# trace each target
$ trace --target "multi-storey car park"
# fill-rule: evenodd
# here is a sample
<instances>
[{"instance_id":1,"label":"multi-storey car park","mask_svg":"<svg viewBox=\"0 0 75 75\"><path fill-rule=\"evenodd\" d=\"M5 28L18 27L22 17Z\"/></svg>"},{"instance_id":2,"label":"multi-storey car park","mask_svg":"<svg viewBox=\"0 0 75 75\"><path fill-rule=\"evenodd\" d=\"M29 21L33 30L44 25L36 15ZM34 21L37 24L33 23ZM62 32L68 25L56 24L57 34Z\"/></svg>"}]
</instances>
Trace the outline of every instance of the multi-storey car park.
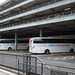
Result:
<instances>
[{"instance_id":1,"label":"multi-storey car park","mask_svg":"<svg viewBox=\"0 0 75 75\"><path fill-rule=\"evenodd\" d=\"M75 35L75 0L7 0L7 1L1 4L0 5L0 34L1 38L12 38L14 37L14 33L15 34L15 37L16 36L15 32L16 34L17 32L18 37L22 37L23 38L39 36L43 36L47 37L45 36L62 35L71 35L71 34Z\"/></svg>"},{"instance_id":2,"label":"multi-storey car park","mask_svg":"<svg viewBox=\"0 0 75 75\"><path fill-rule=\"evenodd\" d=\"M75 0L8 0L1 4L0 5L0 38L15 38L15 45L17 50L17 38L26 38L26 39L31 37L46 36L44 37L59 35L70 35L75 37ZM61 74L60 70L61 71L65 71L66 74L65 75L68 75L67 71L68 72L72 72L75 73L75 67L73 63L67 63L70 62L74 62L74 57L72 56L66 58L64 55L64 57L60 56L58 57L56 56L51 58L50 56L43 56L39 58L46 64L52 64L48 66L50 67L49 70L50 70L49 73L53 72L52 74L57 74L62 75L62 74L64 75L64 73ZM22 59L20 60L24 59L19 56L22 54L16 55L18 56L12 55L16 53L12 53L12 54L9 52L10 55L6 54L4 56L4 53L0 55L1 60L0 62L5 65L14 68L15 66L15 68L19 67L17 65L18 59ZM35 69L35 70L35 73L37 69L36 67L39 67L40 64L39 63L37 64L38 61L33 59L29 56L30 58L27 57L23 63L23 65L21 61L22 66L20 64L21 68L26 62L27 64L25 66L29 65L28 64L27 62L28 58L29 60L30 65L32 66L33 65L33 67L33 68L31 67L31 70ZM47 72L49 71L38 69L42 71L43 72L47 73L47 74L44 75L49 75ZM63 63L62 61L68 61L65 64L65 62ZM69 75L74 75L74 74L69 73ZM54 59L55 61L53 61L49 59ZM32 63L35 62L35 63L34 66L33 64ZM33 62L30 63L31 59L32 61ZM41 66L43 65L45 64L41 64ZM47 68L43 67L41 68L45 68L45 69ZM59 61L57 61L55 60L59 60ZM60 61L61 61L62 62L58 62ZM34 69L34 67L35 64L35 67ZM53 71L54 68L54 72ZM42 73L41 75L43 75ZM10 56L11 55L13 56ZM37 65L39 66L36 66Z\"/></svg>"}]
</instances>

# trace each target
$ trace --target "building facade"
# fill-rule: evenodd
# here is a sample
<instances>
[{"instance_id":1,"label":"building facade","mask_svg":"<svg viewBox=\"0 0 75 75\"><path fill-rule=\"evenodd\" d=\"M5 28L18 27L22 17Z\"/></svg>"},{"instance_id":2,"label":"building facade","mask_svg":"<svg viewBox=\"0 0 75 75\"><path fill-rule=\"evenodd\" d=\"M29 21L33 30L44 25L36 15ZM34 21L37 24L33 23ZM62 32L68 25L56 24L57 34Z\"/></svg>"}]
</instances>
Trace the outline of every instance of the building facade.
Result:
<instances>
[{"instance_id":1,"label":"building facade","mask_svg":"<svg viewBox=\"0 0 75 75\"><path fill-rule=\"evenodd\" d=\"M7 0L7 1L1 4L0 5L0 33L1 37L6 37L6 38L10 36L10 37L14 37L14 34L17 33L18 35L18 37L28 37L43 36L60 35L71 35L71 34L75 35L75 0Z\"/></svg>"}]
</instances>

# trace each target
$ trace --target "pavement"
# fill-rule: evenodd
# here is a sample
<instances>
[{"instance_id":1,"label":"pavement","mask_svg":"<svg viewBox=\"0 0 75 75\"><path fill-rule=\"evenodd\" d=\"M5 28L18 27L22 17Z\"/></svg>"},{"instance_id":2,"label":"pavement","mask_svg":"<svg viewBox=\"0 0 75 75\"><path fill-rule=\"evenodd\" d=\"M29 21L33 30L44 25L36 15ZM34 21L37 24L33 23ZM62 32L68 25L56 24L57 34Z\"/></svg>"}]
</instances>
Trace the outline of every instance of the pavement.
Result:
<instances>
[{"instance_id":1,"label":"pavement","mask_svg":"<svg viewBox=\"0 0 75 75\"><path fill-rule=\"evenodd\" d=\"M0 75L18 75L16 74L11 72L1 69L0 70Z\"/></svg>"}]
</instances>

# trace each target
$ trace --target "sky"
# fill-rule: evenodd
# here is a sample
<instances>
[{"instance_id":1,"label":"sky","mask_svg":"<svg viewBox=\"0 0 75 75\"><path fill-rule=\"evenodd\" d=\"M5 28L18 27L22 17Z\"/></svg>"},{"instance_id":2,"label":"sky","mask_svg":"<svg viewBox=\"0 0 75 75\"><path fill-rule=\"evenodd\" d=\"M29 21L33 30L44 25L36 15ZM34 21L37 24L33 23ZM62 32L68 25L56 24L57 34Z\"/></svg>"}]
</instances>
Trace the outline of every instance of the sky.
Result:
<instances>
[{"instance_id":1,"label":"sky","mask_svg":"<svg viewBox=\"0 0 75 75\"><path fill-rule=\"evenodd\" d=\"M5 1L7 0L0 0L0 4L4 2Z\"/></svg>"}]
</instances>

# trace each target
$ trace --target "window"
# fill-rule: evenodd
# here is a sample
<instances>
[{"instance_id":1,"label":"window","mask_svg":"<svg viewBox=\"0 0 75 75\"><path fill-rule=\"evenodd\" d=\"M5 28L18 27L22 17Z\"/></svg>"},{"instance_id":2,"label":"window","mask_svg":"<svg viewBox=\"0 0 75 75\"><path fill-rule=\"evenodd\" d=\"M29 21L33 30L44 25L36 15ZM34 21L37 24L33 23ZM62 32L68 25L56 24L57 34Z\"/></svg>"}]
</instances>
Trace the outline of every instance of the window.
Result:
<instances>
[{"instance_id":1,"label":"window","mask_svg":"<svg viewBox=\"0 0 75 75\"><path fill-rule=\"evenodd\" d=\"M34 39L34 43L75 43L75 39Z\"/></svg>"},{"instance_id":2,"label":"window","mask_svg":"<svg viewBox=\"0 0 75 75\"><path fill-rule=\"evenodd\" d=\"M15 43L15 41L13 40L1 40L1 43Z\"/></svg>"}]
</instances>

